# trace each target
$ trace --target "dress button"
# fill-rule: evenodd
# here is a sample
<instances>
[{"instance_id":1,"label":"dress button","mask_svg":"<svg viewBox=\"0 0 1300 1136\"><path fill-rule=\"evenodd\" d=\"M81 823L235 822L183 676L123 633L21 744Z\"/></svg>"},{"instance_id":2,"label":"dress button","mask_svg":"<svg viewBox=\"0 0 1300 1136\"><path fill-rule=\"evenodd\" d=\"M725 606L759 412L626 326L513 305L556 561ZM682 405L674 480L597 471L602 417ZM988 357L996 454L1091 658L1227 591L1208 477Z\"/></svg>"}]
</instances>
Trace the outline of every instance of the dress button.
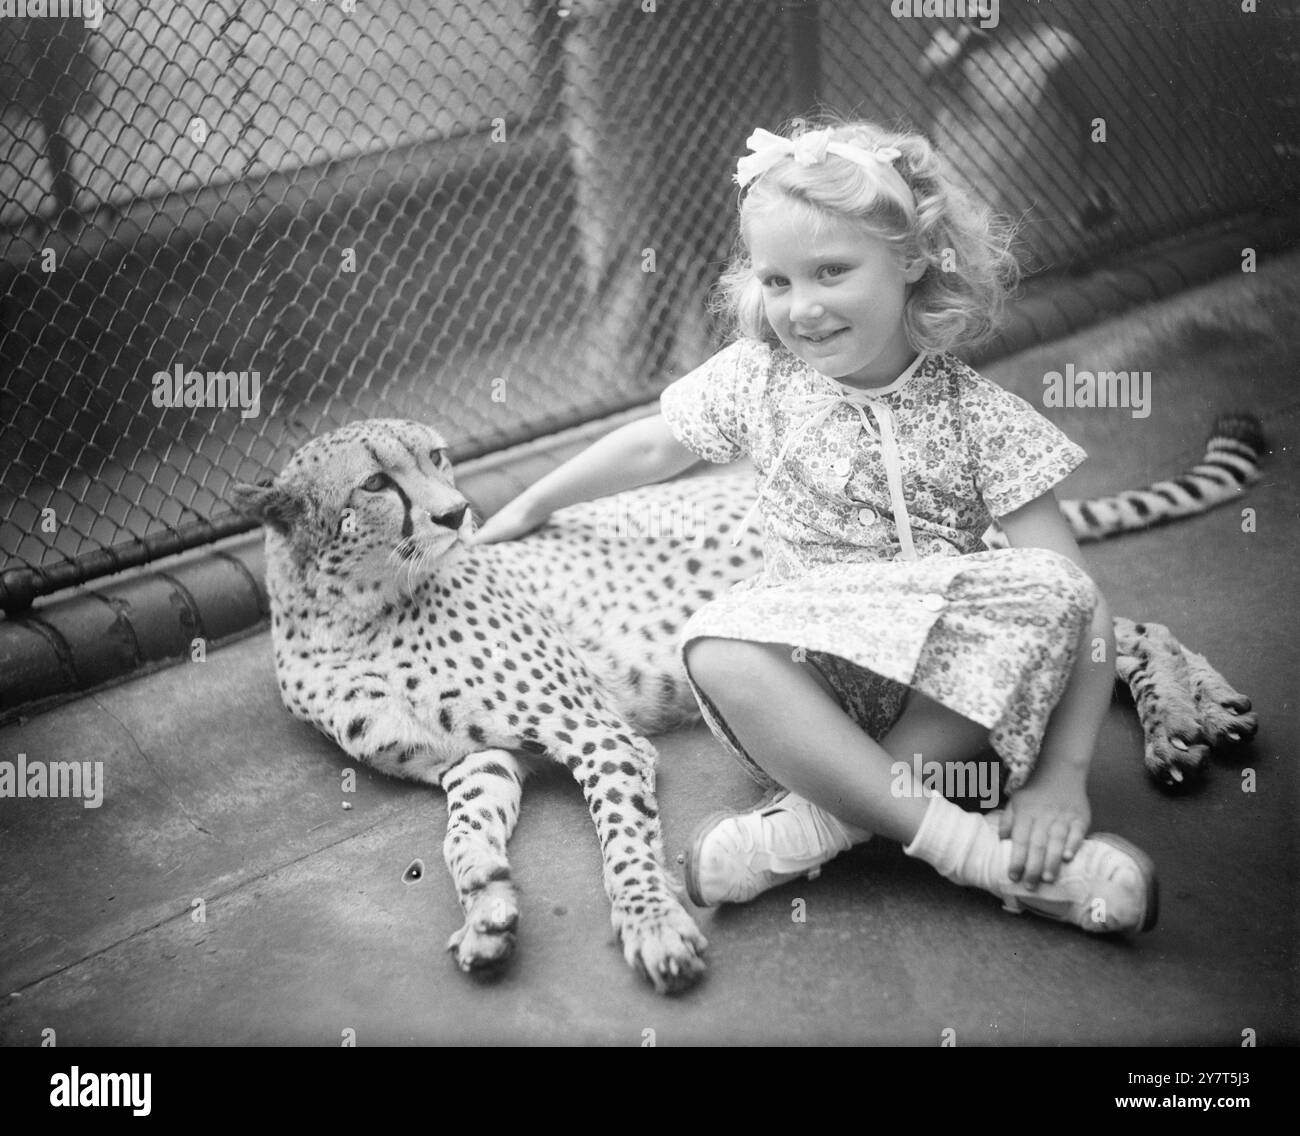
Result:
<instances>
[{"instance_id":1,"label":"dress button","mask_svg":"<svg viewBox=\"0 0 1300 1136\"><path fill-rule=\"evenodd\" d=\"M860 524L867 525L875 524L878 519L876 512L870 508L863 508L858 510L857 518Z\"/></svg>"},{"instance_id":2,"label":"dress button","mask_svg":"<svg viewBox=\"0 0 1300 1136\"><path fill-rule=\"evenodd\" d=\"M941 595L934 593L928 593L919 597L919 602L924 609L933 612L938 612L944 608L946 602Z\"/></svg>"}]
</instances>

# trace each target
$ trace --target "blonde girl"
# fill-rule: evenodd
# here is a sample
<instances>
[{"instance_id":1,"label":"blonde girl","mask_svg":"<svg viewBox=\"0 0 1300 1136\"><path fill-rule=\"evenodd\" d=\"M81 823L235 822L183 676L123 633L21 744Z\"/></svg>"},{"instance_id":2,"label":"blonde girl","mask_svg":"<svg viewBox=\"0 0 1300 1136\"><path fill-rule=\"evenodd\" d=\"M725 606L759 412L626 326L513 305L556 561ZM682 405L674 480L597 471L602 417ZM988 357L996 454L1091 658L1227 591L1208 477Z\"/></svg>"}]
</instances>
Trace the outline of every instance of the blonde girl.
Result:
<instances>
[{"instance_id":1,"label":"blonde girl","mask_svg":"<svg viewBox=\"0 0 1300 1136\"><path fill-rule=\"evenodd\" d=\"M740 191L738 252L721 285L722 305L735 326L734 342L663 392L659 412L610 434L527 490L485 525L480 540L504 539L530 531L563 505L670 477L703 458L718 463L749 455L758 471L764 570L694 614L682 637L687 670L709 727L773 794L755 810L711 817L694 837L686 866L687 888L698 905L741 902L810 871L872 835L895 840L951 880L990 891L1012 911L1028 910L1095 932L1148 930L1157 918L1157 884L1150 858L1118 836L1089 833L1086 775L1113 684L1111 616L1057 507L1054 488L1086 455L1023 400L982 377L950 353L989 333L1014 270L1005 233L965 192L924 137L851 121L790 137L755 130L736 169ZM995 813L968 812L903 771L971 762L991 748L1002 764L1004 803ZM980 538L995 519L1012 547L986 551Z\"/></svg>"}]
</instances>

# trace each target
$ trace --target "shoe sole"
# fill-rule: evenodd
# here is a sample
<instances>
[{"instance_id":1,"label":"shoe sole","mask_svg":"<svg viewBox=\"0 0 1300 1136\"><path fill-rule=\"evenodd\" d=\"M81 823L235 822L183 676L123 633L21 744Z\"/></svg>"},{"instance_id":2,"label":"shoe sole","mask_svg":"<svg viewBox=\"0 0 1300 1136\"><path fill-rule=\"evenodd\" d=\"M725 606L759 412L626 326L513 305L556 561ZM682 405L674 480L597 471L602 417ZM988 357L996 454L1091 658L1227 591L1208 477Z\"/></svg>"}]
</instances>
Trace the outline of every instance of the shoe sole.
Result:
<instances>
[{"instance_id":1,"label":"shoe sole","mask_svg":"<svg viewBox=\"0 0 1300 1136\"><path fill-rule=\"evenodd\" d=\"M697 870L698 860L702 853L702 845L705 838L721 823L751 810L742 811L719 811L709 815L700 824L686 856L684 871L687 893L693 904L699 907L714 907L725 901L712 902L705 899L701 893Z\"/></svg>"},{"instance_id":2,"label":"shoe sole","mask_svg":"<svg viewBox=\"0 0 1300 1136\"><path fill-rule=\"evenodd\" d=\"M1127 840L1114 834L1102 833L1092 837L1105 843L1130 856L1138 866L1147 896L1147 901L1142 920L1137 929L1138 934L1148 932L1156 925L1159 913L1159 884L1154 864L1150 856Z\"/></svg>"},{"instance_id":3,"label":"shoe sole","mask_svg":"<svg viewBox=\"0 0 1300 1136\"><path fill-rule=\"evenodd\" d=\"M768 790L760 800L746 809L736 810L719 810L705 817L698 827L691 845L686 854L684 873L688 896L696 906L708 908L720 905L729 901L723 900L711 902L704 899L701 892L696 868L704 839L722 822L737 817L746 815L752 811L764 809L788 795L788 790L777 787Z\"/></svg>"},{"instance_id":4,"label":"shoe sole","mask_svg":"<svg viewBox=\"0 0 1300 1136\"><path fill-rule=\"evenodd\" d=\"M1159 912L1159 886L1153 861L1146 853L1122 837L1107 833L1090 834L1087 838L1110 846L1130 857L1138 867L1144 888L1146 900L1141 921L1135 931L1123 931L1110 933L1144 933L1150 931L1156 924ZM1032 903L1032 896L1018 895L1015 899L1021 907L1036 915L1058 921L1067 921L1048 911L1035 908Z\"/></svg>"}]
</instances>

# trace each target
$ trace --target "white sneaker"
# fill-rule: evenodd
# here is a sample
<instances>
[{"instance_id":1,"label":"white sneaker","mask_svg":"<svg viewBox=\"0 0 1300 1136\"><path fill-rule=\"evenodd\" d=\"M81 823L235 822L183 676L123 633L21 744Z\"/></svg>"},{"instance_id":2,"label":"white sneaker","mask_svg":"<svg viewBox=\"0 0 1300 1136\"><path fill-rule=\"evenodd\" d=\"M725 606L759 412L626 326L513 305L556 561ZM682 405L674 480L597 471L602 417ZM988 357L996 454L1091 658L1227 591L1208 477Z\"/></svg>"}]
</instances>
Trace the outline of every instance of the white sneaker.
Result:
<instances>
[{"instance_id":1,"label":"white sneaker","mask_svg":"<svg viewBox=\"0 0 1300 1136\"><path fill-rule=\"evenodd\" d=\"M1152 861L1144 852L1117 836L1102 833L1086 837L1071 861L1062 861L1057 879L1051 883L1041 882L1032 890L1007 879L996 888L1007 910L1018 913L1025 910L1050 919L1071 923L1092 933L1146 932L1155 925L1158 915L1158 883Z\"/></svg>"},{"instance_id":2,"label":"white sneaker","mask_svg":"<svg viewBox=\"0 0 1300 1136\"><path fill-rule=\"evenodd\" d=\"M697 906L747 902L763 892L799 877L815 877L822 865L870 835L846 825L815 804L787 791L748 813L721 813L704 820L686 857L685 875L688 894Z\"/></svg>"}]
</instances>

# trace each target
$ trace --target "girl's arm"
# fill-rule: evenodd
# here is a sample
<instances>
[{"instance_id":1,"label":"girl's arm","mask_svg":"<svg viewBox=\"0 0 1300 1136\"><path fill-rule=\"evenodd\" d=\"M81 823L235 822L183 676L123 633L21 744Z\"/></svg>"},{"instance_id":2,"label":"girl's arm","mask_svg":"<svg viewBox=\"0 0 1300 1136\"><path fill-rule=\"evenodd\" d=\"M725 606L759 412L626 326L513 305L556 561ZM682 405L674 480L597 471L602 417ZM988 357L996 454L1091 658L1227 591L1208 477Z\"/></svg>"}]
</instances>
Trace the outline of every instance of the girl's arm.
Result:
<instances>
[{"instance_id":1,"label":"girl's arm","mask_svg":"<svg viewBox=\"0 0 1300 1136\"><path fill-rule=\"evenodd\" d=\"M655 414L618 428L536 482L495 514L480 528L476 540L485 543L516 538L542 525L555 509L669 478L700 461L699 457L676 439L661 414Z\"/></svg>"},{"instance_id":2,"label":"girl's arm","mask_svg":"<svg viewBox=\"0 0 1300 1136\"><path fill-rule=\"evenodd\" d=\"M1083 636L1070 679L1048 723L1035 771L1025 786L1011 798L1001 818L1001 837L1013 839L1011 877L1030 883L1055 880L1061 861L1073 858L1091 823L1085 781L1098 734L1112 697L1115 671L1112 616L1103 596L1099 598L1091 626ZM998 520L1011 546L1049 548L1087 569L1068 523L1061 513L1054 493L1050 491Z\"/></svg>"}]
</instances>

